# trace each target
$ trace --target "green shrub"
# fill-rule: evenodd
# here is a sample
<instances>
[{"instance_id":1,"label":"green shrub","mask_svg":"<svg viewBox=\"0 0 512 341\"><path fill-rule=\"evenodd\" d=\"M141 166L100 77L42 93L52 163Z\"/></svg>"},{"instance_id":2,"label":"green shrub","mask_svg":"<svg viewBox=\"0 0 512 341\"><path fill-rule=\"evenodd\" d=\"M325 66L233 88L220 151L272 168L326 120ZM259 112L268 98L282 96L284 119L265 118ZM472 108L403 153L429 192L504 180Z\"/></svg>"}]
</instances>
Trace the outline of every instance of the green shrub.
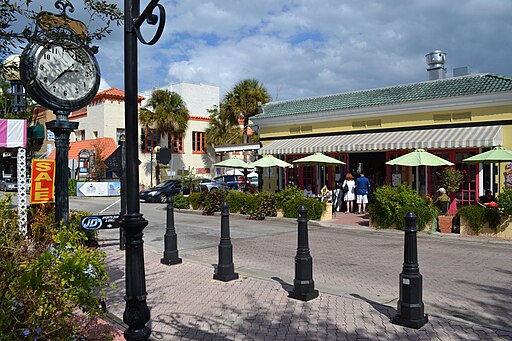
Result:
<instances>
[{"instance_id":1,"label":"green shrub","mask_svg":"<svg viewBox=\"0 0 512 341\"><path fill-rule=\"evenodd\" d=\"M418 217L417 224L419 230L423 229L427 223L431 222L439 213L431 201L423 198L406 185L403 184L397 187L393 187L386 185L377 188L374 192L374 201L369 205L368 210L369 215L374 225L380 228L387 228L391 226L395 226L401 229L404 229L404 215L411 210Z\"/></svg>"},{"instance_id":2,"label":"green shrub","mask_svg":"<svg viewBox=\"0 0 512 341\"><path fill-rule=\"evenodd\" d=\"M260 192L256 194L255 193L254 197L249 214L250 219L259 220L264 220L266 216L270 216L275 217L277 214L276 203L275 196L268 192Z\"/></svg>"},{"instance_id":3,"label":"green shrub","mask_svg":"<svg viewBox=\"0 0 512 341\"><path fill-rule=\"evenodd\" d=\"M10 209L10 201L1 200L0 205L0 296L0 333L2 339L11 340L29 339L34 340L61 340L80 339L80 332L75 324L77 307L89 317L101 314L100 302L104 297L103 289L108 283L104 253L97 249L84 247L83 242L86 237L76 224L76 217L70 218L70 228L62 227L58 232L54 227L54 212L50 205L39 210L33 210L28 226L29 233L25 236L19 233L16 213Z\"/></svg>"},{"instance_id":4,"label":"green shrub","mask_svg":"<svg viewBox=\"0 0 512 341\"><path fill-rule=\"evenodd\" d=\"M70 196L76 196L77 194L77 184L78 180L74 179L69 179L68 184L68 192Z\"/></svg>"},{"instance_id":5,"label":"green shrub","mask_svg":"<svg viewBox=\"0 0 512 341\"><path fill-rule=\"evenodd\" d=\"M283 207L283 213L284 217L293 218L298 218L298 210L299 206L304 205L307 210L307 215L310 220L318 220L321 218L322 214L326 207L326 204L322 202L312 198L307 198L301 195L300 197L295 197L290 200L286 200L285 204Z\"/></svg>"},{"instance_id":6,"label":"green shrub","mask_svg":"<svg viewBox=\"0 0 512 341\"><path fill-rule=\"evenodd\" d=\"M188 198L181 194L175 194L177 195L173 196L173 204L174 208L179 209L189 209L190 206Z\"/></svg>"},{"instance_id":7,"label":"green shrub","mask_svg":"<svg viewBox=\"0 0 512 341\"><path fill-rule=\"evenodd\" d=\"M228 191L224 190L216 190L214 191L208 192L208 194L204 202L204 206L203 215L213 215L215 211L216 212L220 212L222 203L224 202Z\"/></svg>"},{"instance_id":8,"label":"green shrub","mask_svg":"<svg viewBox=\"0 0 512 341\"><path fill-rule=\"evenodd\" d=\"M250 213L257 204L255 194L249 193L242 193L245 194L241 197L243 200L242 205L240 209L240 213L243 214L250 214Z\"/></svg>"},{"instance_id":9,"label":"green shrub","mask_svg":"<svg viewBox=\"0 0 512 341\"><path fill-rule=\"evenodd\" d=\"M470 205L461 207L458 211L458 214L462 217L468 222L469 226L475 234L479 234L482 227L485 223L486 219L486 212L487 208L477 205Z\"/></svg>"},{"instance_id":10,"label":"green shrub","mask_svg":"<svg viewBox=\"0 0 512 341\"><path fill-rule=\"evenodd\" d=\"M508 215L512 215L512 189L506 189L498 195L497 200L499 204L500 209L502 209L504 214L508 216Z\"/></svg>"},{"instance_id":11,"label":"green shrub","mask_svg":"<svg viewBox=\"0 0 512 341\"><path fill-rule=\"evenodd\" d=\"M276 207L279 209L283 209L287 206L290 201L302 198L303 196L303 191L302 191L296 186L287 186L286 188L282 190L275 194L276 202Z\"/></svg>"},{"instance_id":12,"label":"green shrub","mask_svg":"<svg viewBox=\"0 0 512 341\"><path fill-rule=\"evenodd\" d=\"M195 192L190 194L188 198L189 201L191 206L192 206L192 209L197 210L201 208L201 196L207 192L197 193Z\"/></svg>"},{"instance_id":13,"label":"green shrub","mask_svg":"<svg viewBox=\"0 0 512 341\"><path fill-rule=\"evenodd\" d=\"M485 212L485 220L488 224L490 228L496 231L499 226L501 222L501 218L502 214L498 208L487 208Z\"/></svg>"},{"instance_id":14,"label":"green shrub","mask_svg":"<svg viewBox=\"0 0 512 341\"><path fill-rule=\"evenodd\" d=\"M247 194L239 191L229 191L226 197L226 200L229 205L230 209L230 213L240 213L242 210L246 201L246 198Z\"/></svg>"}]
</instances>

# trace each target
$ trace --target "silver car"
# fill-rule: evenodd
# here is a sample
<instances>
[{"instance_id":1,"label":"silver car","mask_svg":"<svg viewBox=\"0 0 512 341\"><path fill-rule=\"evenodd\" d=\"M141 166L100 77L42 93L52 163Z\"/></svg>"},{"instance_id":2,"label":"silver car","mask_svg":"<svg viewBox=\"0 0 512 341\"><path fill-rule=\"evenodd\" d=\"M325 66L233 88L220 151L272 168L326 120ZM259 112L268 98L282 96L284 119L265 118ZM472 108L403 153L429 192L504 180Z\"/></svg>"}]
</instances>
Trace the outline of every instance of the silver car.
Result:
<instances>
[{"instance_id":1,"label":"silver car","mask_svg":"<svg viewBox=\"0 0 512 341\"><path fill-rule=\"evenodd\" d=\"M221 189L228 189L228 187L226 183L220 182L210 178L203 178L198 180L201 187L203 187L205 186L209 192L214 190Z\"/></svg>"}]
</instances>

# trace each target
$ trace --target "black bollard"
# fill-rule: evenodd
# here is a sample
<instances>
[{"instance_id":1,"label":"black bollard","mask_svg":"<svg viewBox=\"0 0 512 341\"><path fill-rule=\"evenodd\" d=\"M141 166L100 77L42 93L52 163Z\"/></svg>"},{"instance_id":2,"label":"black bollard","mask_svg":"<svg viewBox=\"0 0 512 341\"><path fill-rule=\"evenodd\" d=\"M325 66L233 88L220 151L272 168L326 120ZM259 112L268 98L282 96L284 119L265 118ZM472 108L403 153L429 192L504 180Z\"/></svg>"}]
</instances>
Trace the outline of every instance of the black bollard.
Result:
<instances>
[{"instance_id":1,"label":"black bollard","mask_svg":"<svg viewBox=\"0 0 512 341\"><path fill-rule=\"evenodd\" d=\"M417 234L416 215L412 212L408 212L405 216L405 234L404 257L403 269L399 277L399 300L397 306L397 314L392 319L392 323L403 326L418 329L428 322L428 315L424 314L424 306L422 300L422 276L419 271L419 266L417 258Z\"/></svg>"},{"instance_id":2,"label":"black bollard","mask_svg":"<svg viewBox=\"0 0 512 341\"><path fill-rule=\"evenodd\" d=\"M230 237L229 224L229 206L226 201L222 203L221 210L221 236L220 243L218 249L219 258L219 262L217 266L216 272L213 277L214 279L226 282L239 278L239 274L234 272L233 255L233 251Z\"/></svg>"},{"instance_id":3,"label":"black bollard","mask_svg":"<svg viewBox=\"0 0 512 341\"><path fill-rule=\"evenodd\" d=\"M319 296L319 291L314 289L313 270L312 258L309 251L308 232L308 225L307 210L305 206L300 206L298 209L298 243L297 254L295 258L295 270L294 289L289 293L289 297L292 298L304 301L308 301Z\"/></svg>"},{"instance_id":4,"label":"black bollard","mask_svg":"<svg viewBox=\"0 0 512 341\"><path fill-rule=\"evenodd\" d=\"M177 235L175 231L174 217L173 206L173 200L170 195L167 200L167 212L166 231L164 237L164 256L161 260L161 264L172 265L182 263L182 259L178 257L177 240Z\"/></svg>"}]
</instances>

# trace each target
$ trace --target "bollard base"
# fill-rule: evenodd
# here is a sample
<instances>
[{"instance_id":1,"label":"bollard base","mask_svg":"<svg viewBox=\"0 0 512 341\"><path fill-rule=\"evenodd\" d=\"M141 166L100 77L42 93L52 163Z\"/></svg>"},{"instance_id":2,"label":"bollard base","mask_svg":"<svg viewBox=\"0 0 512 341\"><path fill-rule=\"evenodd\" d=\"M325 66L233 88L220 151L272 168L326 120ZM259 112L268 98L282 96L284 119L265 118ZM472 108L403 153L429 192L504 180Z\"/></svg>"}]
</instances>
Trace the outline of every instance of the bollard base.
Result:
<instances>
[{"instance_id":1,"label":"bollard base","mask_svg":"<svg viewBox=\"0 0 512 341\"><path fill-rule=\"evenodd\" d=\"M304 301L308 301L318 297L319 296L319 292L318 290L314 290L311 292L306 292L306 293L291 291L288 296L290 298L299 300Z\"/></svg>"},{"instance_id":2,"label":"bollard base","mask_svg":"<svg viewBox=\"0 0 512 341\"><path fill-rule=\"evenodd\" d=\"M239 278L239 274L235 272L235 273L228 274L222 275L214 274L213 279L221 281L226 282L237 279Z\"/></svg>"},{"instance_id":3,"label":"bollard base","mask_svg":"<svg viewBox=\"0 0 512 341\"><path fill-rule=\"evenodd\" d=\"M124 331L124 336L126 340L131 341L146 340L150 337L151 333L151 329L148 327L144 327L141 329L134 330L132 329L128 329Z\"/></svg>"},{"instance_id":4,"label":"bollard base","mask_svg":"<svg viewBox=\"0 0 512 341\"><path fill-rule=\"evenodd\" d=\"M410 328L419 329L425 325L428 321L428 316L426 313L421 319L417 320L411 320L405 319L403 318L399 315L394 316L391 321L394 324L399 325Z\"/></svg>"},{"instance_id":5,"label":"bollard base","mask_svg":"<svg viewBox=\"0 0 512 341\"><path fill-rule=\"evenodd\" d=\"M167 265L171 265L180 264L182 263L182 259L178 257L168 257L170 258L163 257L165 258L161 258L161 263Z\"/></svg>"}]
</instances>

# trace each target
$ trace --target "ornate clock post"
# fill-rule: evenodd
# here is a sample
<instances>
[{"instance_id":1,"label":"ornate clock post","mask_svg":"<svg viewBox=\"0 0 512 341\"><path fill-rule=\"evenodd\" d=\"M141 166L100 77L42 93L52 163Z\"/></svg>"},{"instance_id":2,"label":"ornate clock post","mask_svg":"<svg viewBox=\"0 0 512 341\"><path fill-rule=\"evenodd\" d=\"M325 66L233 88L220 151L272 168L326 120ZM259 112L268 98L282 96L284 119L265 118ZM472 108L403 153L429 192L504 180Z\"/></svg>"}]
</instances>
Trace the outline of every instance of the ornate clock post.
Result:
<instances>
[{"instance_id":1,"label":"ornate clock post","mask_svg":"<svg viewBox=\"0 0 512 341\"><path fill-rule=\"evenodd\" d=\"M152 45L156 43L162 34L165 23L165 11L163 6L158 4L158 0L152 0L140 15L140 0L125 0L124 39L125 102L126 156L126 190L127 199L126 212L119 224L125 229L126 239L125 247L126 253L125 261L126 267L125 281L126 285L126 305L123 317L124 322L128 325L128 329L123 333L127 340L146 340L151 335L151 329L146 325L150 318L150 313L146 301L146 293L142 232L148 223L140 212L140 205L138 189L139 176L138 167L138 73L137 40L140 40L143 44ZM140 28L144 21L152 25L158 25L155 35L149 42L145 40L140 32ZM152 13L158 7L158 16Z\"/></svg>"},{"instance_id":2,"label":"ornate clock post","mask_svg":"<svg viewBox=\"0 0 512 341\"><path fill-rule=\"evenodd\" d=\"M71 132L79 127L77 122L69 122L67 118L71 111L82 108L91 102L98 91L101 77L99 66L94 55L97 50L82 43L87 34L87 27L80 21L71 19L67 16L66 11L74 12L74 6L67 0L56 0L55 7L60 10L60 14L55 14L43 11L37 15L36 20L37 28L30 40L34 41L23 50L20 63L21 79L25 89L32 99L44 107L53 110L56 116L56 120L46 123L47 128L54 132L56 136L56 170L55 193L56 211L55 216L57 228L63 223L69 225L69 202L68 187L69 173L68 160L69 138Z\"/></svg>"},{"instance_id":3,"label":"ornate clock post","mask_svg":"<svg viewBox=\"0 0 512 341\"><path fill-rule=\"evenodd\" d=\"M53 111L56 115L56 120L52 121L46 123L46 128L55 133L56 160L55 169L55 218L58 229L62 221L67 227L69 224L69 195L68 191L69 173L68 157L69 145L69 139L70 133L78 128L79 122L70 122L68 119L69 112L63 111Z\"/></svg>"}]
</instances>

